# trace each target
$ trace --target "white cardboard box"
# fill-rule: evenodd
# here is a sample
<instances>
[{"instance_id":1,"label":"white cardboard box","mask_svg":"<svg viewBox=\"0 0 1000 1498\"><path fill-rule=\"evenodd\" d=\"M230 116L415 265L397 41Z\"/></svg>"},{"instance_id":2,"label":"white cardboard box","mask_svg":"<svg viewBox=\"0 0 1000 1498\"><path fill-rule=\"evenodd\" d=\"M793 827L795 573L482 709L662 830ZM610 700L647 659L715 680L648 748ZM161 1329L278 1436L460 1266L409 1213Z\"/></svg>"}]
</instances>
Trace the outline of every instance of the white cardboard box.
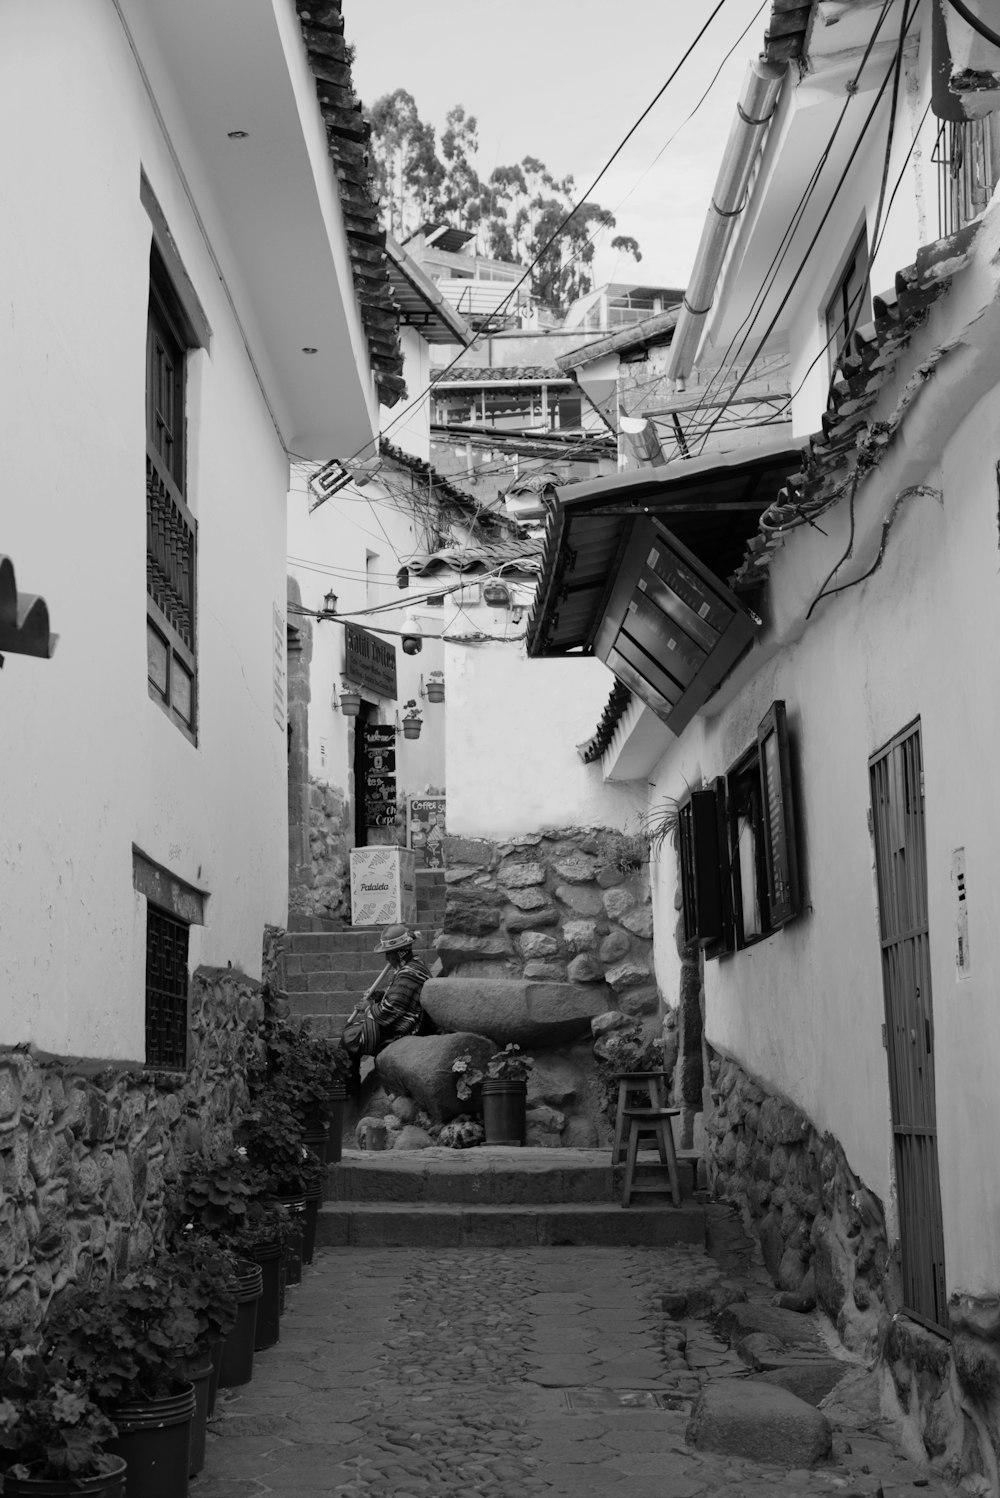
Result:
<instances>
[{"instance_id":1,"label":"white cardboard box","mask_svg":"<svg viewBox=\"0 0 1000 1498\"><path fill-rule=\"evenodd\" d=\"M394 846L374 846L352 850L350 854L352 925L359 926L383 925L398 922L414 923L416 919L415 857L411 851Z\"/></svg>"}]
</instances>

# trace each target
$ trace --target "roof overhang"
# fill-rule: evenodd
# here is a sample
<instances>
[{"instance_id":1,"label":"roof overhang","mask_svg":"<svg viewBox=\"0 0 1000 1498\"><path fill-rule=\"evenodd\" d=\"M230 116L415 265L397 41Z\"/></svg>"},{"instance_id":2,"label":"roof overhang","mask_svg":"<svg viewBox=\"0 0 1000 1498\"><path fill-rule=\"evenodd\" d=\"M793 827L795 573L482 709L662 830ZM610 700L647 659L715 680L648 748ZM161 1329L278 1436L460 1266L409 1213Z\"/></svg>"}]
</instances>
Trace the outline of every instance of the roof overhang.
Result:
<instances>
[{"instance_id":1,"label":"roof overhang","mask_svg":"<svg viewBox=\"0 0 1000 1498\"><path fill-rule=\"evenodd\" d=\"M377 430L378 411L367 340L356 297L339 189L298 18L287 0L173 0L164 5L142 0L121 0L121 7L165 127L181 147L190 186L241 323L248 346L286 446L313 459L353 452ZM151 173L151 185L166 206L167 194Z\"/></svg>"},{"instance_id":2,"label":"roof overhang","mask_svg":"<svg viewBox=\"0 0 1000 1498\"><path fill-rule=\"evenodd\" d=\"M476 337L466 321L442 295L436 284L391 236L386 237L386 251L393 294L403 325L415 328L427 343L469 346Z\"/></svg>"}]
</instances>

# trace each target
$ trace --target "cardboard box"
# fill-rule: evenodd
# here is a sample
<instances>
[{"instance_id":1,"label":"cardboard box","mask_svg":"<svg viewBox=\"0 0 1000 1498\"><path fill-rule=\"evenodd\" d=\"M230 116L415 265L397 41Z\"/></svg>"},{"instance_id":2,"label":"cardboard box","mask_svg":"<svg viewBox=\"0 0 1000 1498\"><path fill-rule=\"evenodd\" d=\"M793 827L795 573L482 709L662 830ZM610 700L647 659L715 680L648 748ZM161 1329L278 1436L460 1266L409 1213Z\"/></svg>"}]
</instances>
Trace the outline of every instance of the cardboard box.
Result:
<instances>
[{"instance_id":1,"label":"cardboard box","mask_svg":"<svg viewBox=\"0 0 1000 1498\"><path fill-rule=\"evenodd\" d=\"M380 926L396 922L412 924L416 921L416 895L415 860L413 852L394 846L375 846L352 850L350 855L352 926Z\"/></svg>"}]
</instances>

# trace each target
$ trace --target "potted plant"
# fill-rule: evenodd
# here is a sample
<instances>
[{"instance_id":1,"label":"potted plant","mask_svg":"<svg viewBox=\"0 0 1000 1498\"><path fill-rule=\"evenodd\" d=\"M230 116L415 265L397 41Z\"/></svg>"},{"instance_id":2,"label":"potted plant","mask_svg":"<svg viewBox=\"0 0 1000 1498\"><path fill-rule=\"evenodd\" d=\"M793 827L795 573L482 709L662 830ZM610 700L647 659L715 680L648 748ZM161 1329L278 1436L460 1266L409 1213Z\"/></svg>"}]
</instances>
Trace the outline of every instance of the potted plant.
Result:
<instances>
[{"instance_id":1,"label":"potted plant","mask_svg":"<svg viewBox=\"0 0 1000 1498\"><path fill-rule=\"evenodd\" d=\"M283 1089L271 1081L254 1094L252 1110L241 1120L237 1130L239 1140L246 1148L250 1165L256 1174L263 1192L279 1201L302 1233L297 1256L294 1236L287 1240L286 1277L289 1284L299 1283L303 1255L311 1251L307 1238L308 1222L307 1200L316 1200L316 1184L321 1183L324 1166L318 1155L305 1145L302 1123L289 1103ZM312 1226L315 1231L315 1217L313 1213Z\"/></svg>"},{"instance_id":2,"label":"potted plant","mask_svg":"<svg viewBox=\"0 0 1000 1498\"><path fill-rule=\"evenodd\" d=\"M437 704L445 700L445 685L444 672L440 670L433 670L429 672L426 687L428 700Z\"/></svg>"},{"instance_id":3,"label":"potted plant","mask_svg":"<svg viewBox=\"0 0 1000 1498\"><path fill-rule=\"evenodd\" d=\"M197 1320L196 1339L190 1352L181 1352L178 1361L179 1374L194 1385L196 1402L192 1429L189 1474L193 1476L200 1472L204 1463L207 1418L214 1403L213 1375L216 1388L221 1369L224 1345L236 1326L239 1312L237 1296L240 1283L241 1267L237 1254L189 1223L176 1238L170 1250L170 1269L178 1278L188 1305Z\"/></svg>"},{"instance_id":4,"label":"potted plant","mask_svg":"<svg viewBox=\"0 0 1000 1498\"><path fill-rule=\"evenodd\" d=\"M409 699L404 705L402 723L404 738L415 739L420 736L422 725L422 715L415 699Z\"/></svg>"},{"instance_id":5,"label":"potted plant","mask_svg":"<svg viewBox=\"0 0 1000 1498\"><path fill-rule=\"evenodd\" d=\"M342 713L346 716L359 716L361 707L361 691L344 677L342 683L340 697L340 705Z\"/></svg>"},{"instance_id":6,"label":"potted plant","mask_svg":"<svg viewBox=\"0 0 1000 1498\"><path fill-rule=\"evenodd\" d=\"M106 1449L117 1433L115 1425L97 1404L86 1379L70 1371L65 1360L41 1351L39 1347L6 1343L0 1349L0 1471L6 1498L53 1498L57 1495L86 1494L101 1498L125 1498L125 1460Z\"/></svg>"},{"instance_id":7,"label":"potted plant","mask_svg":"<svg viewBox=\"0 0 1000 1498\"><path fill-rule=\"evenodd\" d=\"M94 1398L118 1428L110 1449L127 1461L126 1498L183 1498L187 1491L192 1431L196 1400L194 1386L184 1378L184 1366L197 1352L201 1326L184 1274L162 1254L96 1294L89 1288L76 1288L61 1297L45 1322L42 1354L64 1362L70 1371L93 1389Z\"/></svg>"},{"instance_id":8,"label":"potted plant","mask_svg":"<svg viewBox=\"0 0 1000 1498\"><path fill-rule=\"evenodd\" d=\"M451 1066L457 1077L456 1090L461 1099L474 1099L476 1088L480 1088L486 1144L503 1145L524 1145L526 1137L526 1104L527 1078L533 1065L533 1059L523 1054L516 1044L511 1043L488 1059L484 1069L477 1066L469 1052L457 1058Z\"/></svg>"},{"instance_id":9,"label":"potted plant","mask_svg":"<svg viewBox=\"0 0 1000 1498\"><path fill-rule=\"evenodd\" d=\"M339 1160L348 1067L347 1058L339 1044L331 1038L313 1033L307 1024L271 1019L265 1027L266 1075L268 1081L299 1119L303 1127L305 1143L329 1163L332 1159ZM329 1147L331 1137L335 1143L333 1151Z\"/></svg>"}]
</instances>

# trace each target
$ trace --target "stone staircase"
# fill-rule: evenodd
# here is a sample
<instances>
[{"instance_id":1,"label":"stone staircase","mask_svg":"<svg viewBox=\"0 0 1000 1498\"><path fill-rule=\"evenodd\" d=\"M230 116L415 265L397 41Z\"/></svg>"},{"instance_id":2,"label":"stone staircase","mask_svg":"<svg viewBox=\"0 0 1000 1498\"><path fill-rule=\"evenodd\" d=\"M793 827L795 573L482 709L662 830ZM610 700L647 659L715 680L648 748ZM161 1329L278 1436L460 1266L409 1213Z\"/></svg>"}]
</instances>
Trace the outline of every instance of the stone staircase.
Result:
<instances>
[{"instance_id":1,"label":"stone staircase","mask_svg":"<svg viewBox=\"0 0 1000 1498\"><path fill-rule=\"evenodd\" d=\"M383 928L358 926L332 930L289 930L285 937L283 984L294 1016L308 1018L317 1032L338 1035L358 999L383 969L385 958L373 950ZM444 871L438 870L417 870L417 928L422 934L414 950L431 966L435 958L433 939L443 924L445 897Z\"/></svg>"},{"instance_id":2,"label":"stone staircase","mask_svg":"<svg viewBox=\"0 0 1000 1498\"><path fill-rule=\"evenodd\" d=\"M665 1200L622 1208L609 1151L481 1146L464 1152L435 1147L424 1151L365 1152L345 1149L341 1164L329 1168L329 1195L318 1215L317 1243L333 1247L426 1247L657 1246L683 1244L705 1246L711 1214L719 1210L699 1197L686 1197L678 1209Z\"/></svg>"}]
</instances>

